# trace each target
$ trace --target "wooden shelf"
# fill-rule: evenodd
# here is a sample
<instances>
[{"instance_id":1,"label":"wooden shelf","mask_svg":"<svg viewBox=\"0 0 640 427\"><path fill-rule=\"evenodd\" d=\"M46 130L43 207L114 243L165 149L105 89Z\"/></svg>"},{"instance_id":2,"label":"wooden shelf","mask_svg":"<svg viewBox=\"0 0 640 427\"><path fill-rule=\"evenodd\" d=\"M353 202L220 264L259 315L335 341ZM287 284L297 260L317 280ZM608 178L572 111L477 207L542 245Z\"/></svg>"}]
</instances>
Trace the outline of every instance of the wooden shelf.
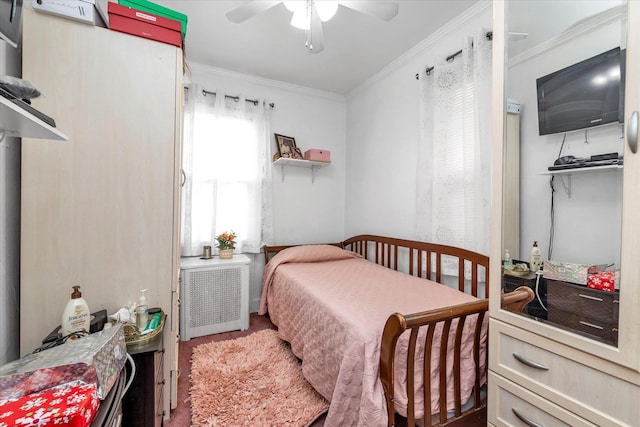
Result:
<instances>
[{"instance_id":1,"label":"wooden shelf","mask_svg":"<svg viewBox=\"0 0 640 427\"><path fill-rule=\"evenodd\" d=\"M34 138L67 141L68 137L60 131L3 97L0 97L0 131L5 131L5 136Z\"/></svg>"},{"instance_id":2,"label":"wooden shelf","mask_svg":"<svg viewBox=\"0 0 640 427\"><path fill-rule=\"evenodd\" d=\"M332 162L327 162L304 160L299 159L283 158L279 158L272 164L281 166L282 176L282 182L284 182L285 176L285 166L291 166L296 167L307 168L311 169L311 173L312 183L313 183L315 179L315 175L317 168L327 166Z\"/></svg>"}]
</instances>

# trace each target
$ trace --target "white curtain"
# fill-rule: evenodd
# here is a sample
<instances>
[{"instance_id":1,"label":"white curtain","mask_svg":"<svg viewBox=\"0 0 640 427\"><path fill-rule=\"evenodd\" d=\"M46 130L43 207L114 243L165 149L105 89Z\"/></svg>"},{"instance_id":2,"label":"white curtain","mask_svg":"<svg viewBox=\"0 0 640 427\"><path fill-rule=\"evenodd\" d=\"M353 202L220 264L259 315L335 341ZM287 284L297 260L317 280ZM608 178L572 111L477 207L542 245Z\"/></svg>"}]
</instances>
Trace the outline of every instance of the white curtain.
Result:
<instances>
[{"instance_id":1,"label":"white curtain","mask_svg":"<svg viewBox=\"0 0 640 427\"><path fill-rule=\"evenodd\" d=\"M193 256L202 254L204 245L211 245L215 252L215 236L225 231L234 231L237 235L236 252L258 253L263 243L272 241L273 228L270 149L270 108L264 100L258 99L254 102L247 102L243 96L226 96L222 88L206 92L198 85L191 85L185 92L185 108L183 158L184 176L182 218L182 256Z\"/></svg>"},{"instance_id":2,"label":"white curtain","mask_svg":"<svg viewBox=\"0 0 640 427\"><path fill-rule=\"evenodd\" d=\"M420 135L418 153L417 210L416 234L419 239L460 247L486 254L489 250L489 225L491 169L491 99L491 43L483 33L466 39L461 48L463 52L450 61L440 57L429 75L422 71L419 79L420 101ZM448 270L456 275L456 267L452 265Z\"/></svg>"}]
</instances>

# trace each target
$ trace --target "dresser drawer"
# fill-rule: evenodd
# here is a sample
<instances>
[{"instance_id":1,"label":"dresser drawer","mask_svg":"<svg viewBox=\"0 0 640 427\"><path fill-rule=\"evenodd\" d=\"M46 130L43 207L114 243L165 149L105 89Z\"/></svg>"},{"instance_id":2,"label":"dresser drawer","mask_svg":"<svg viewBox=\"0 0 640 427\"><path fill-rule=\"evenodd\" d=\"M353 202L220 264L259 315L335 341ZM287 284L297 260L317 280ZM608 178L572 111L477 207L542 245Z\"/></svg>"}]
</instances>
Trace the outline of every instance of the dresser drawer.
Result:
<instances>
[{"instance_id":1,"label":"dresser drawer","mask_svg":"<svg viewBox=\"0 0 640 427\"><path fill-rule=\"evenodd\" d=\"M602 322L617 322L619 305L619 296L618 292L609 292L596 290L581 286L554 280L547 280L547 300L550 312L553 308L573 313L583 317L588 317L594 319L598 319Z\"/></svg>"},{"instance_id":2,"label":"dresser drawer","mask_svg":"<svg viewBox=\"0 0 640 427\"><path fill-rule=\"evenodd\" d=\"M618 342L618 324L614 322L605 322L597 318L593 318L575 313L567 312L551 306L550 305L548 315L548 320L558 325L566 327L571 330L588 335L608 344L616 346Z\"/></svg>"},{"instance_id":3,"label":"dresser drawer","mask_svg":"<svg viewBox=\"0 0 640 427\"><path fill-rule=\"evenodd\" d=\"M493 403L489 411L489 422L498 427L507 426L535 426L554 427L559 426L593 427L596 425L534 394L520 386L493 373L489 374L489 391Z\"/></svg>"},{"instance_id":4,"label":"dresser drawer","mask_svg":"<svg viewBox=\"0 0 640 427\"><path fill-rule=\"evenodd\" d=\"M492 351L490 358L490 369L500 375L545 398L550 401L599 425L638 425L638 403L640 396L640 387L632 383L596 369L597 363L586 365L564 357L552 351L561 345L491 319L490 328L490 347ZM545 348L534 345L524 340L544 343ZM638 377L630 371L629 376Z\"/></svg>"}]
</instances>

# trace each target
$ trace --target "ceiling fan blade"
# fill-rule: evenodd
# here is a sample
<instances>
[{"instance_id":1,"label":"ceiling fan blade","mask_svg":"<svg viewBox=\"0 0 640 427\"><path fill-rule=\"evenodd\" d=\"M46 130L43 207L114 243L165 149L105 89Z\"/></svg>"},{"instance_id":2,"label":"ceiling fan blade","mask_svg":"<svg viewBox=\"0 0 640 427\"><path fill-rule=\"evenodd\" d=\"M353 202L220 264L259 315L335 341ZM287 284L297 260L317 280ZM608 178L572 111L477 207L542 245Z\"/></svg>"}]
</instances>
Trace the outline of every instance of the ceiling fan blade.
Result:
<instances>
[{"instance_id":1,"label":"ceiling fan blade","mask_svg":"<svg viewBox=\"0 0 640 427\"><path fill-rule=\"evenodd\" d=\"M346 0L338 2L341 5L355 10L378 18L387 21L396 16L398 12L399 6L397 1L379 1Z\"/></svg>"},{"instance_id":2,"label":"ceiling fan blade","mask_svg":"<svg viewBox=\"0 0 640 427\"><path fill-rule=\"evenodd\" d=\"M311 17L310 27L309 32L307 36L307 48L310 53L319 53L324 50L323 35L322 23L320 18L314 6L312 10Z\"/></svg>"},{"instance_id":3,"label":"ceiling fan blade","mask_svg":"<svg viewBox=\"0 0 640 427\"><path fill-rule=\"evenodd\" d=\"M275 1L251 0L227 13L226 16L229 21L236 23L240 23L250 18L275 6L282 1Z\"/></svg>"}]
</instances>

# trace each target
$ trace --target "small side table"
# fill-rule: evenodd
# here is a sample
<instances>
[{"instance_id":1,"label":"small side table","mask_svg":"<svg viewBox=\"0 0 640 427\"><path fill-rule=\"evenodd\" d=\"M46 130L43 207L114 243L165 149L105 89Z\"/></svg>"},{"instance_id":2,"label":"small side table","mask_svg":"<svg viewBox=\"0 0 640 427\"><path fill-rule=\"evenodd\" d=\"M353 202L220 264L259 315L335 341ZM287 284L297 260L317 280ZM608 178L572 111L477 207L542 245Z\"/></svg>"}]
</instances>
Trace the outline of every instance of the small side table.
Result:
<instances>
[{"instance_id":1,"label":"small side table","mask_svg":"<svg viewBox=\"0 0 640 427\"><path fill-rule=\"evenodd\" d=\"M202 259L198 257L182 257L180 268L180 340L189 340L194 337L236 330L245 330L249 328L249 266L251 261L249 257L243 254L237 254L231 259L221 259L217 256L210 259Z\"/></svg>"},{"instance_id":2,"label":"small side table","mask_svg":"<svg viewBox=\"0 0 640 427\"><path fill-rule=\"evenodd\" d=\"M164 369L164 353L163 332L147 342L127 345L127 351L135 362L136 371L130 387L123 399L123 411L122 426L148 427L158 427L162 425L164 415L163 402L162 396L165 388Z\"/></svg>"}]
</instances>

